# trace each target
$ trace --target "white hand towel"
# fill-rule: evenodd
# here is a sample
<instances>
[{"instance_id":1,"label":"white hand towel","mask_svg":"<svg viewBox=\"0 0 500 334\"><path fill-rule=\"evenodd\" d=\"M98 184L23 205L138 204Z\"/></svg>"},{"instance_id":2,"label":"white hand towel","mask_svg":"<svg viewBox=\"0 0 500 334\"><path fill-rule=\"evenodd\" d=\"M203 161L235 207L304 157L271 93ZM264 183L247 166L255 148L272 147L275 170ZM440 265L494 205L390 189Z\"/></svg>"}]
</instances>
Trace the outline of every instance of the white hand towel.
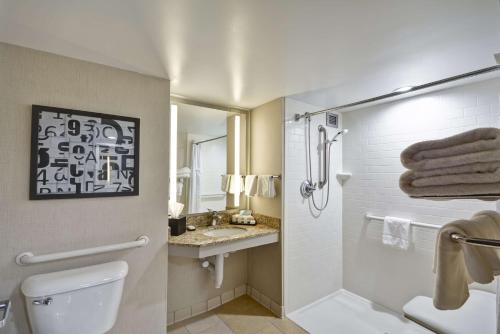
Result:
<instances>
[{"instance_id":1,"label":"white hand towel","mask_svg":"<svg viewBox=\"0 0 500 334\"><path fill-rule=\"evenodd\" d=\"M276 192L274 183L274 179L272 175L259 175L258 178L257 192L257 196L268 198L273 198L276 196Z\"/></svg>"},{"instance_id":2,"label":"white hand towel","mask_svg":"<svg viewBox=\"0 0 500 334\"><path fill-rule=\"evenodd\" d=\"M222 175L221 178L221 191L225 193L229 192L230 182L230 176L228 175Z\"/></svg>"},{"instance_id":3,"label":"white hand towel","mask_svg":"<svg viewBox=\"0 0 500 334\"><path fill-rule=\"evenodd\" d=\"M246 196L251 197L255 196L257 192L257 176L255 175L247 175L245 178L245 188L244 186Z\"/></svg>"},{"instance_id":4,"label":"white hand towel","mask_svg":"<svg viewBox=\"0 0 500 334\"><path fill-rule=\"evenodd\" d=\"M384 219L383 236L383 244L406 250L409 248L410 243L411 229L411 225L412 221L407 219L403 219L399 218L386 216Z\"/></svg>"},{"instance_id":5,"label":"white hand towel","mask_svg":"<svg viewBox=\"0 0 500 334\"><path fill-rule=\"evenodd\" d=\"M229 191L227 191L231 194L239 194L244 190L244 186L243 179L241 175L230 175L229 180Z\"/></svg>"}]
</instances>

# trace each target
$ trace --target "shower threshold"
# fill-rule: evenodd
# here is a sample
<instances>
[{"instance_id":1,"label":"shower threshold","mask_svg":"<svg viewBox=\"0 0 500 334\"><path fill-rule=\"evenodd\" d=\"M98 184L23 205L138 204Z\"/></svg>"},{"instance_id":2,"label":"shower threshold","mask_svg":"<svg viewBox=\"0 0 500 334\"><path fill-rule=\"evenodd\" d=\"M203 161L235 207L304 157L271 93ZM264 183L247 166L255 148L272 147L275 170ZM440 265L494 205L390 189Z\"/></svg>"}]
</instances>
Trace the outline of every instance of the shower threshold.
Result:
<instances>
[{"instance_id":1,"label":"shower threshold","mask_svg":"<svg viewBox=\"0 0 500 334\"><path fill-rule=\"evenodd\" d=\"M374 303L348 291L344 290L340 290L332 294L300 309L288 314L287 317L308 332L312 334L404 334L431 334L434 333L406 319L401 315L380 305Z\"/></svg>"}]
</instances>

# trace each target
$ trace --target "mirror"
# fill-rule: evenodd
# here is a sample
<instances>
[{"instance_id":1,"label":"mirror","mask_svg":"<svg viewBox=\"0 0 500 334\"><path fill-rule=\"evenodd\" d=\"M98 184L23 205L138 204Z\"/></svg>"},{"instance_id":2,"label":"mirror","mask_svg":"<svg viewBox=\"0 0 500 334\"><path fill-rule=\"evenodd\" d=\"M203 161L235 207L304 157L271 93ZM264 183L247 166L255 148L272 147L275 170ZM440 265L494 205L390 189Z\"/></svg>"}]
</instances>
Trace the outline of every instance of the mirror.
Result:
<instances>
[{"instance_id":1,"label":"mirror","mask_svg":"<svg viewBox=\"0 0 500 334\"><path fill-rule=\"evenodd\" d=\"M246 160L246 116L245 112L219 109L198 104L179 102L171 105L171 117L170 198L175 198L175 201L184 205L182 215L206 212L210 209L218 211L243 207L240 203L245 203L239 191L231 190L223 184L227 179L226 175L237 178L245 174Z\"/></svg>"}]
</instances>

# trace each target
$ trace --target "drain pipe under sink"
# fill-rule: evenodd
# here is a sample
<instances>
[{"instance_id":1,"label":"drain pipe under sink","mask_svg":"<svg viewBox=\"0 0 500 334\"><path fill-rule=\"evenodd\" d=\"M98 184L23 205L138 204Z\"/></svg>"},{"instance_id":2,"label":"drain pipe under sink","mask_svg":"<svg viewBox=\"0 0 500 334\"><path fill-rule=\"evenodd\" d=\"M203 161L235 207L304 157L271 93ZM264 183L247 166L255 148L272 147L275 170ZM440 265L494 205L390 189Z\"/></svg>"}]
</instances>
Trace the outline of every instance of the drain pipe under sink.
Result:
<instances>
[{"instance_id":1,"label":"drain pipe under sink","mask_svg":"<svg viewBox=\"0 0 500 334\"><path fill-rule=\"evenodd\" d=\"M213 263L208 260L204 259L200 261L201 263L201 267L206 269L210 271L212 274L215 284L215 288L221 288L223 282L224 270L224 258L225 258L229 257L229 253L225 253L223 254L218 254L214 256L215 258L215 262Z\"/></svg>"}]
</instances>

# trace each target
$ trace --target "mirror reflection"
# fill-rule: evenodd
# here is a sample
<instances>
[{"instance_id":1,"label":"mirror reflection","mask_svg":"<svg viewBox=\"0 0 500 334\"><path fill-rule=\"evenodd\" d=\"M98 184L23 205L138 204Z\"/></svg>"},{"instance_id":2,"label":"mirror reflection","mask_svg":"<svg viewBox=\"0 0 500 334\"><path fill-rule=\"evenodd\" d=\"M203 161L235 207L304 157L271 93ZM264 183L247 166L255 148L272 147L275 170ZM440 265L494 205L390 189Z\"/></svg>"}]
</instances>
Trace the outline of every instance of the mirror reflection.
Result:
<instances>
[{"instance_id":1,"label":"mirror reflection","mask_svg":"<svg viewBox=\"0 0 500 334\"><path fill-rule=\"evenodd\" d=\"M241 152L240 148L242 144L241 119L240 113L184 103L177 103L171 107L176 115L171 119L175 124L171 124L171 144L176 146L175 154L171 154L171 164L175 160L175 176L171 171L171 178L175 178L175 184L171 181L170 188L170 198L175 197L175 201L183 205L181 215L199 213L211 210L219 211L239 207L239 201L240 193L239 189L233 191L227 187L227 181L228 175L239 175L241 167ZM236 192L239 196L233 196Z\"/></svg>"}]
</instances>

